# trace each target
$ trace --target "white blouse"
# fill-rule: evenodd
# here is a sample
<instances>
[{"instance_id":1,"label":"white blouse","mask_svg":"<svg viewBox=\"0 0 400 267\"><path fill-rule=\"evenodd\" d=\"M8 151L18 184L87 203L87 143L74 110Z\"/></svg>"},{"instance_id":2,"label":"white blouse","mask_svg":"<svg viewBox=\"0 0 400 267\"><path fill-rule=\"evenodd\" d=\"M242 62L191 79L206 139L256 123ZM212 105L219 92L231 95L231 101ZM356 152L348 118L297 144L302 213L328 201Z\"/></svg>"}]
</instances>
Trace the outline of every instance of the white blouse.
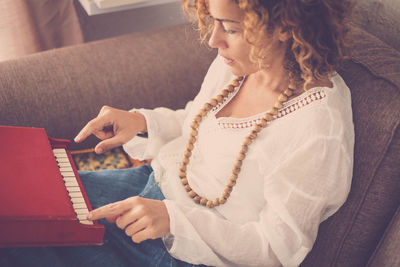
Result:
<instances>
[{"instance_id":1,"label":"white blouse","mask_svg":"<svg viewBox=\"0 0 400 267\"><path fill-rule=\"evenodd\" d=\"M204 104L221 92L235 78L221 58L217 57L209 69L198 95L181 110L176 111L165 108L157 108L153 110L139 109L147 120L148 138L135 137L123 147L133 157L138 159L153 158L152 164L157 182L166 198L165 202L170 218L170 234L163 239L170 254L176 258L190 263L218 266L299 266L312 247L317 235L319 224L337 211L347 198L351 183L353 164L354 130L352 119L351 100L349 89L337 73L331 79L334 88L320 87L313 88L285 103L274 121L261 131L249 148L236 184L226 204L210 209L194 203L181 184L178 174L191 131L190 124ZM210 111L200 124L198 137L187 170L189 184L198 194L209 199L220 197L228 181L235 161L244 139L250 132L253 126L265 113L259 114L246 118L216 117L217 112L240 90L240 85L222 104Z\"/></svg>"}]
</instances>

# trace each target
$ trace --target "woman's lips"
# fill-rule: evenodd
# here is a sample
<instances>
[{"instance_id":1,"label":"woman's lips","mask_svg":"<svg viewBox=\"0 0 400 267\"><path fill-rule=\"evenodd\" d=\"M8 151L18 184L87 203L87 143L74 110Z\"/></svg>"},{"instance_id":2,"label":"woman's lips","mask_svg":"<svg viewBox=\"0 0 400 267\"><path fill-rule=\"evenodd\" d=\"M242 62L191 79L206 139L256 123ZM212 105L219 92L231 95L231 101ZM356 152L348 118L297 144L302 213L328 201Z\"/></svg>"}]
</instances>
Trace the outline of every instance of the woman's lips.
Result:
<instances>
[{"instance_id":1,"label":"woman's lips","mask_svg":"<svg viewBox=\"0 0 400 267\"><path fill-rule=\"evenodd\" d=\"M232 65L234 62L234 60L229 58L227 58L223 56L222 56L224 60L225 63L229 65Z\"/></svg>"}]
</instances>

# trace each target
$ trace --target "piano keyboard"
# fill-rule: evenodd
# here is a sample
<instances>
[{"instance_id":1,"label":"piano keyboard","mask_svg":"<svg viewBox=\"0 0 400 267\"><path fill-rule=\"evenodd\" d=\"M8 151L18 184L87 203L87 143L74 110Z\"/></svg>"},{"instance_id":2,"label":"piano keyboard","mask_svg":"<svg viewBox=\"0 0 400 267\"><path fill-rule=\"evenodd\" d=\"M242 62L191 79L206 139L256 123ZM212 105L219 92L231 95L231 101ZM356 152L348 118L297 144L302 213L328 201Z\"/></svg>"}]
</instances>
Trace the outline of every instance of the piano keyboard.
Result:
<instances>
[{"instance_id":1,"label":"piano keyboard","mask_svg":"<svg viewBox=\"0 0 400 267\"><path fill-rule=\"evenodd\" d=\"M65 148L54 148L53 151L55 157L58 165L68 193L71 199L72 205L76 214L77 214L77 218L80 223L87 224L93 224L93 222L86 219L89 212L74 173L67 154Z\"/></svg>"}]
</instances>

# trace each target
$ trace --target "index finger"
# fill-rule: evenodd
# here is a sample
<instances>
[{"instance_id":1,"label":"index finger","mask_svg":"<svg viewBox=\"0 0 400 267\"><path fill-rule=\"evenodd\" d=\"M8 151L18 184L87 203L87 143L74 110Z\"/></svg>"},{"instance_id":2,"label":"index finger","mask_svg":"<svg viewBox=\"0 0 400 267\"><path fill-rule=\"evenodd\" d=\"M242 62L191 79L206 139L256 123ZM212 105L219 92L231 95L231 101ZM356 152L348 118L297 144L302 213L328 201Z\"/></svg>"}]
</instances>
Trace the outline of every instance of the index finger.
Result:
<instances>
[{"instance_id":1,"label":"index finger","mask_svg":"<svg viewBox=\"0 0 400 267\"><path fill-rule=\"evenodd\" d=\"M122 200L117 202L111 203L93 210L88 214L87 219L90 220L97 220L103 218L116 217L124 213L129 207L128 203L126 200Z\"/></svg>"},{"instance_id":2,"label":"index finger","mask_svg":"<svg viewBox=\"0 0 400 267\"><path fill-rule=\"evenodd\" d=\"M101 131L106 125L107 127L107 122L103 120L105 118L97 117L88 122L82 129L74 139L74 141L78 143L83 141L84 140L90 135L97 131Z\"/></svg>"}]
</instances>

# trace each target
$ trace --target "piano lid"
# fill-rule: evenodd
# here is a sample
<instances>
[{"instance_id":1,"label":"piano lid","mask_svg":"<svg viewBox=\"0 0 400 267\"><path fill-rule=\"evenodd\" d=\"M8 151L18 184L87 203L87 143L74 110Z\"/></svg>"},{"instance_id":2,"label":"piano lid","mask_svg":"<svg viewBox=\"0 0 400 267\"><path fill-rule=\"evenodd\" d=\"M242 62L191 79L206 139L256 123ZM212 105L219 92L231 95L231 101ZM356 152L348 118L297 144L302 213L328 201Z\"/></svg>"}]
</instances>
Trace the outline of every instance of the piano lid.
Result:
<instances>
[{"instance_id":1,"label":"piano lid","mask_svg":"<svg viewBox=\"0 0 400 267\"><path fill-rule=\"evenodd\" d=\"M57 164L47 135L44 129L36 128L0 126L0 219L10 219L23 220L30 219L41 220L62 218L74 219L75 215Z\"/></svg>"}]
</instances>

